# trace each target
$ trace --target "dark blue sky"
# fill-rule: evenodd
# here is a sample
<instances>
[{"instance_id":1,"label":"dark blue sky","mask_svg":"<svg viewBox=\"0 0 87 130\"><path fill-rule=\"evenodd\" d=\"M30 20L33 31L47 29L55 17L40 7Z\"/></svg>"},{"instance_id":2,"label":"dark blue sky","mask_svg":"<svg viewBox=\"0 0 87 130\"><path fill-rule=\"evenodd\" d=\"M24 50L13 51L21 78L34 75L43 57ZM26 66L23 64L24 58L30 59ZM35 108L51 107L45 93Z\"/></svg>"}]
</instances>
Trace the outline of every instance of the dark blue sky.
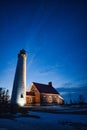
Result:
<instances>
[{"instance_id":1,"label":"dark blue sky","mask_svg":"<svg viewBox=\"0 0 87 130\"><path fill-rule=\"evenodd\" d=\"M1 0L0 3L0 86L7 88L11 91L13 82L14 76L17 60L17 54L19 53L20 49L24 48L27 52L27 89L32 81L43 83L48 83L46 82L52 81L55 88L62 87L66 87L66 83L68 87L81 87L87 84L87 28L87 4L86 0L20 0Z\"/></svg>"}]
</instances>

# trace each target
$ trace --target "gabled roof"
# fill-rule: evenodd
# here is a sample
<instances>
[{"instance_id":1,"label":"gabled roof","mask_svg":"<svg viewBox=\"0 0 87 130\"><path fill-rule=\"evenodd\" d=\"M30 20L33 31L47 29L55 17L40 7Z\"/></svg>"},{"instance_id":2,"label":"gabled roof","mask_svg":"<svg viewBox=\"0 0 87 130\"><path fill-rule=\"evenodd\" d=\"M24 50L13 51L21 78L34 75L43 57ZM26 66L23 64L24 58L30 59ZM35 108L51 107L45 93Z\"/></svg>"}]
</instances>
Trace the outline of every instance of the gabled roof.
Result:
<instances>
[{"instance_id":1,"label":"gabled roof","mask_svg":"<svg viewBox=\"0 0 87 130\"><path fill-rule=\"evenodd\" d=\"M53 94L59 94L55 88L53 88L53 86L49 84L46 85L46 84L37 83L33 82L33 83L40 93L44 93Z\"/></svg>"}]
</instances>

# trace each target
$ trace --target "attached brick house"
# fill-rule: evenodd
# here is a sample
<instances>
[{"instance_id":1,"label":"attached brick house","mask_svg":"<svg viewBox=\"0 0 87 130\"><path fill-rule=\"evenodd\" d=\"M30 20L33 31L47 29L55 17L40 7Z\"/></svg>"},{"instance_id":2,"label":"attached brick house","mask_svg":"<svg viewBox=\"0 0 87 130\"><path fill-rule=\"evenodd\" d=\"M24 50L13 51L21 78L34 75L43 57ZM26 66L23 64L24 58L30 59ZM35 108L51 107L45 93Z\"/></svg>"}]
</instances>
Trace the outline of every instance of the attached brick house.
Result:
<instances>
[{"instance_id":1,"label":"attached brick house","mask_svg":"<svg viewBox=\"0 0 87 130\"><path fill-rule=\"evenodd\" d=\"M26 92L26 105L33 104L63 104L64 102L64 100L57 91L52 85L52 82L49 82L46 86L46 84L37 83L33 82L32 83L28 92Z\"/></svg>"}]
</instances>

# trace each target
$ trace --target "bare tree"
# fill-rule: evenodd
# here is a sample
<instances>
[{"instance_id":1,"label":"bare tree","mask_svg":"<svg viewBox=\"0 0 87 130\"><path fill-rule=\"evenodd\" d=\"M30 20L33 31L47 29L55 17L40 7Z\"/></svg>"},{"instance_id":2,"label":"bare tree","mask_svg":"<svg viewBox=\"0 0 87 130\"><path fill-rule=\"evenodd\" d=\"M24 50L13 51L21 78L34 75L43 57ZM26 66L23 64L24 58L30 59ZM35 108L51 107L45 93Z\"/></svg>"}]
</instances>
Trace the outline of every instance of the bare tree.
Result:
<instances>
[{"instance_id":1,"label":"bare tree","mask_svg":"<svg viewBox=\"0 0 87 130\"><path fill-rule=\"evenodd\" d=\"M85 103L85 99L83 95L81 93L78 98L78 103L81 104Z\"/></svg>"}]
</instances>

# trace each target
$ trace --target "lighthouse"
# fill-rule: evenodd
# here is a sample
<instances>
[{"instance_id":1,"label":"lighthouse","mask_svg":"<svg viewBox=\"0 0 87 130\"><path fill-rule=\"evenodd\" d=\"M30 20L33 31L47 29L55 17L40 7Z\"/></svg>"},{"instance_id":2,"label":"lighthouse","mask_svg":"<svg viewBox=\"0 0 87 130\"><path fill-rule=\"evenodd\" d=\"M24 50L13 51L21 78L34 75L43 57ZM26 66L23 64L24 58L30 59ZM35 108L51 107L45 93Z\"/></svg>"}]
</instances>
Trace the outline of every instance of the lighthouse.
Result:
<instances>
[{"instance_id":1,"label":"lighthouse","mask_svg":"<svg viewBox=\"0 0 87 130\"><path fill-rule=\"evenodd\" d=\"M24 106L26 102L26 52L23 48L22 51L21 49L18 55L18 58L16 70L14 80L12 94L11 100L11 104L15 105Z\"/></svg>"}]
</instances>

